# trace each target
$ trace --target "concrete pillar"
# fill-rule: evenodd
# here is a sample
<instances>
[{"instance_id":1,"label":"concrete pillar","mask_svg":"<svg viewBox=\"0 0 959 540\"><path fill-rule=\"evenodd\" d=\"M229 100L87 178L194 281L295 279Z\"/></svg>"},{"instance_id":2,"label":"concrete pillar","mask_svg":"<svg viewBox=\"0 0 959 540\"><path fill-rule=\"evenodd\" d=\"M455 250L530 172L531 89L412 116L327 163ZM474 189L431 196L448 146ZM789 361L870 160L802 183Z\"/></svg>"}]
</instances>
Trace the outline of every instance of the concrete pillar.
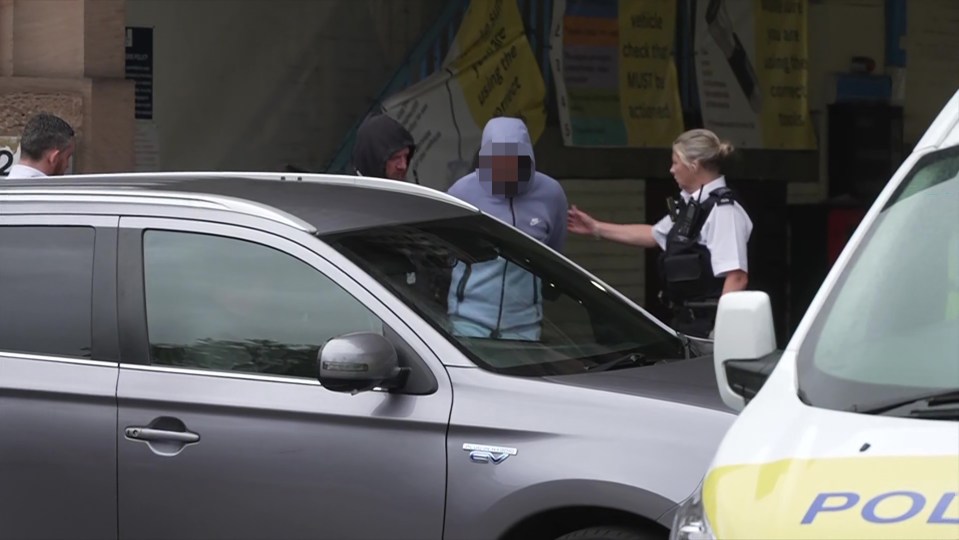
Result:
<instances>
[{"instance_id":1,"label":"concrete pillar","mask_svg":"<svg viewBox=\"0 0 959 540\"><path fill-rule=\"evenodd\" d=\"M72 125L79 136L74 162L74 172L113 172L133 169L134 113L134 82L124 80L125 0L0 0L0 135L19 135L26 120L36 112L45 111L60 115Z\"/></svg>"}]
</instances>

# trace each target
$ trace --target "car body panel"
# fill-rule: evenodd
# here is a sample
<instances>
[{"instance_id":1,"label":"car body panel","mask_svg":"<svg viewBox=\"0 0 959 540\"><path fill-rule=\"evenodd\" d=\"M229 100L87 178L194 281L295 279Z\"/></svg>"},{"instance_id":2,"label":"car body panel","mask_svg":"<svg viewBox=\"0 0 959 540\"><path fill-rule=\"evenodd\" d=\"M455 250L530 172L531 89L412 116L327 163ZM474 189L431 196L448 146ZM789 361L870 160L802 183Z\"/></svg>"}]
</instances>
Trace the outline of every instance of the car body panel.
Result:
<instances>
[{"instance_id":1,"label":"car body panel","mask_svg":"<svg viewBox=\"0 0 959 540\"><path fill-rule=\"evenodd\" d=\"M31 226L53 226L87 227L94 231L93 275L89 358L71 357L0 350L0 431L4 434L0 439L0 538L32 539L65 537L97 539L116 538L116 404L115 395L118 373L116 341L115 258L117 217L81 215L11 215L4 213L0 218L0 227ZM0 324L8 324L34 306L0 305Z\"/></svg>"},{"instance_id":2,"label":"car body panel","mask_svg":"<svg viewBox=\"0 0 959 540\"><path fill-rule=\"evenodd\" d=\"M227 237L267 245L305 262L346 289L409 340L428 361L439 382L437 392L419 397L367 391L356 396L324 390L317 381L153 366L122 366L118 386L119 418L119 530L122 538L267 538L344 538L435 537L441 534L446 478L444 444L452 397L449 381L440 365L397 318L342 273L303 247L277 236L253 230L178 220L123 218L120 226L126 230L169 230ZM166 450L124 436L128 429L152 426L158 419L174 419L200 437L198 442ZM155 521L153 508L163 507L178 519ZM121 258L139 257L122 244ZM375 520L363 519L368 511L380 517ZM139 316L126 310L124 316Z\"/></svg>"},{"instance_id":3,"label":"car body panel","mask_svg":"<svg viewBox=\"0 0 959 540\"><path fill-rule=\"evenodd\" d=\"M709 444L699 442L719 439L736 416L729 412L636 396L628 393L500 375L475 368L449 368L456 395L448 440L449 464L449 488L446 536L450 538L492 538L504 532L502 527L530 514L572 506L603 506L637 514L653 522L684 498L698 481L712 454ZM497 464L472 462L463 444L489 445L516 449L516 454Z\"/></svg>"},{"instance_id":4,"label":"car body panel","mask_svg":"<svg viewBox=\"0 0 959 540\"><path fill-rule=\"evenodd\" d=\"M114 321L115 333L101 336L104 344L113 338L120 365L71 367L52 379L96 386L93 412L110 425L97 459L115 465L114 472L89 485L113 487L112 496L96 502L111 507L113 528L101 537L166 537L497 538L521 521L542 512L576 506L612 509L667 526L673 509L699 481L715 445L735 416L718 405L714 384L688 370L693 364L648 367L548 378L504 376L480 369L456 346L374 278L317 236L322 233L397 221L477 214L476 209L426 188L322 175L292 182L280 174L192 173L63 177L43 184L4 183L0 199L8 216L30 220L34 214L91 214L120 224L110 238L120 252L112 273L118 284L100 291L112 310L100 308L102 321ZM416 353L438 385L434 393L413 396L376 391L354 395L334 393L311 380L149 366L139 231L150 227L225 235L274 246L325 273L381 318ZM128 430L170 425L174 420L200 439L178 446L151 444L131 437ZM465 445L514 447L517 453L495 463L472 458ZM643 309L613 290L615 295L665 329ZM357 211L325 206L335 200L339 206L371 204ZM598 288L609 287L574 263ZM30 386L13 377L8 386Z\"/></svg>"}]
</instances>

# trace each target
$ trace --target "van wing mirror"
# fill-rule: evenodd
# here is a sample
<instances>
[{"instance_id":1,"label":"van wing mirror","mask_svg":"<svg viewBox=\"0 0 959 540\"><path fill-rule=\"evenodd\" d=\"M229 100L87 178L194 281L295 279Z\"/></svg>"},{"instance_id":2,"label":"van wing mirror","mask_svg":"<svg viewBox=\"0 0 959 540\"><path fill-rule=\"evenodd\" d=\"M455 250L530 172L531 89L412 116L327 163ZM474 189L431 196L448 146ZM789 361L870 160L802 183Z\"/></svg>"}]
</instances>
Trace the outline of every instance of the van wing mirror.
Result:
<instances>
[{"instance_id":1,"label":"van wing mirror","mask_svg":"<svg viewBox=\"0 0 959 540\"><path fill-rule=\"evenodd\" d=\"M757 291L740 291L725 294L720 298L714 333L714 367L721 398L727 406L735 410L742 410L763 385L781 356L781 351L777 351L770 299L766 293Z\"/></svg>"},{"instance_id":2,"label":"van wing mirror","mask_svg":"<svg viewBox=\"0 0 959 540\"><path fill-rule=\"evenodd\" d=\"M776 366L782 354L782 350L776 350L758 359L752 360L727 360L724 365L728 384L733 393L743 398L745 406L758 393Z\"/></svg>"}]
</instances>

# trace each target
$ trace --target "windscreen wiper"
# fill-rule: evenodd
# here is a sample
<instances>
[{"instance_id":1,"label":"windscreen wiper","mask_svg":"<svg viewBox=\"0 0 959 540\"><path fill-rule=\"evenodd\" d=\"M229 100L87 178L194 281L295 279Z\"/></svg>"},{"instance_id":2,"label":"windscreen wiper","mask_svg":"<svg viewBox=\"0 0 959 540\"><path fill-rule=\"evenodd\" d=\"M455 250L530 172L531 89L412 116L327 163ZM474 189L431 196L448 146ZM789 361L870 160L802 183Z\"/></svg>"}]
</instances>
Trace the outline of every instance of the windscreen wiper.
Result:
<instances>
[{"instance_id":1,"label":"windscreen wiper","mask_svg":"<svg viewBox=\"0 0 959 540\"><path fill-rule=\"evenodd\" d=\"M646 356L641 353L633 352L620 357L585 368L587 372L600 372L620 367L632 366L638 364L645 365Z\"/></svg>"},{"instance_id":2,"label":"windscreen wiper","mask_svg":"<svg viewBox=\"0 0 959 540\"><path fill-rule=\"evenodd\" d=\"M908 416L919 418L938 419L952 419L959 418L959 407L951 407L941 408L945 405L959 404L959 388L944 390L919 395L908 398L899 398L865 406L853 405L849 411L867 414L885 414L911 406L917 407L906 412Z\"/></svg>"}]
</instances>

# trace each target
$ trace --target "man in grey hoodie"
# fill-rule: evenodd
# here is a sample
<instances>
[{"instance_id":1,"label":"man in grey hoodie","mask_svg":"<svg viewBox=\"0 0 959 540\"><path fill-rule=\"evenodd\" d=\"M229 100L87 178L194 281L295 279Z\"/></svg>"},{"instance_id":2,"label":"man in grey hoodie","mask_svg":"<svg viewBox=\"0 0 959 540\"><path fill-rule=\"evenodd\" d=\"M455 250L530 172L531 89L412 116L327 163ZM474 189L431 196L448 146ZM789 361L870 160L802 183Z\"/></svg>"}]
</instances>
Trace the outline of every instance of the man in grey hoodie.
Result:
<instances>
[{"instance_id":1,"label":"man in grey hoodie","mask_svg":"<svg viewBox=\"0 0 959 540\"><path fill-rule=\"evenodd\" d=\"M564 190L557 180L536 170L532 145L526 125L518 118L498 117L490 120L484 128L477 170L457 180L448 193L513 226L557 251L564 250L567 233L566 225L568 204ZM539 340L542 315L542 298L541 281L521 267L502 258L469 266L460 263L453 270L447 305L453 332L461 336L500 339Z\"/></svg>"}]
</instances>

